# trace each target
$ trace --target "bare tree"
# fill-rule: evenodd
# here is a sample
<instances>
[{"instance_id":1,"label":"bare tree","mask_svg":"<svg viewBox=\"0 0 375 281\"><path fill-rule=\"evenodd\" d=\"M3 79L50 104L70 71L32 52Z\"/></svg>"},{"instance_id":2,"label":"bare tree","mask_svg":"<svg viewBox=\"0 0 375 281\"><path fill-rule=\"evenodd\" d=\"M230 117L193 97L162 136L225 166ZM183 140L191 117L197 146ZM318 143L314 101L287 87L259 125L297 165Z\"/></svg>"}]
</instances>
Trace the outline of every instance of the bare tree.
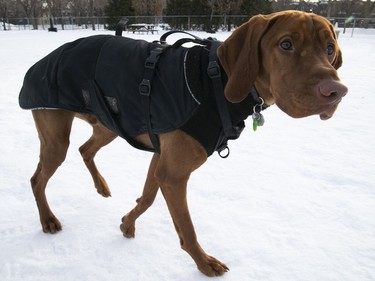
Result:
<instances>
[{"instance_id":1,"label":"bare tree","mask_svg":"<svg viewBox=\"0 0 375 281\"><path fill-rule=\"evenodd\" d=\"M163 7L164 1L162 0L138 0L136 1L132 1L132 4L134 8L137 15L146 16L161 16L163 11Z\"/></svg>"},{"instance_id":2,"label":"bare tree","mask_svg":"<svg viewBox=\"0 0 375 281\"><path fill-rule=\"evenodd\" d=\"M207 4L211 11L210 18L210 26L211 24L210 31L212 28L213 16L214 14L223 15L231 15L237 13L243 2L243 0L213 0L206 0ZM225 23L228 27L229 32L231 28L231 24L230 20L226 23L224 19L224 25Z\"/></svg>"},{"instance_id":3,"label":"bare tree","mask_svg":"<svg viewBox=\"0 0 375 281\"><path fill-rule=\"evenodd\" d=\"M280 11L284 10L287 5L286 1L287 3L288 1L286 0L277 0L279 1L275 1L273 4L274 7L276 11ZM332 0L327 0L330 1Z\"/></svg>"},{"instance_id":4,"label":"bare tree","mask_svg":"<svg viewBox=\"0 0 375 281\"><path fill-rule=\"evenodd\" d=\"M370 18L373 13L375 10L375 1L367 0L364 6L364 8L363 17L368 18Z\"/></svg>"},{"instance_id":5,"label":"bare tree","mask_svg":"<svg viewBox=\"0 0 375 281\"><path fill-rule=\"evenodd\" d=\"M211 11L211 15L216 14L214 13L221 15L226 15L233 14L233 12L237 11L243 2L243 0L207 0L207 5L210 7Z\"/></svg>"},{"instance_id":6,"label":"bare tree","mask_svg":"<svg viewBox=\"0 0 375 281\"><path fill-rule=\"evenodd\" d=\"M67 8L68 2L68 0L45 0L46 12L45 10L46 15L50 18L51 23L55 23L54 20L57 17L61 17L61 21L62 29L64 29L64 22L62 18L63 14L63 11Z\"/></svg>"},{"instance_id":7,"label":"bare tree","mask_svg":"<svg viewBox=\"0 0 375 281\"><path fill-rule=\"evenodd\" d=\"M362 12L364 18L366 18L363 23L363 27L368 28L370 20L370 19L372 15L375 10L375 1L373 1L367 0L364 6L363 14Z\"/></svg>"},{"instance_id":8,"label":"bare tree","mask_svg":"<svg viewBox=\"0 0 375 281\"><path fill-rule=\"evenodd\" d=\"M38 17L42 14L43 6L43 1L41 0L17 0L19 4L23 7L25 13L27 18L32 18L32 21L33 29L38 29Z\"/></svg>"},{"instance_id":9,"label":"bare tree","mask_svg":"<svg viewBox=\"0 0 375 281\"><path fill-rule=\"evenodd\" d=\"M87 17L91 18L91 25L93 30L95 30L95 24L94 17L98 15L103 13L104 9L104 7L108 4L108 0L76 0L74 1L68 1L67 5L66 5L69 9L72 16L78 18L83 17ZM76 23L80 24L79 18Z\"/></svg>"},{"instance_id":10,"label":"bare tree","mask_svg":"<svg viewBox=\"0 0 375 281\"><path fill-rule=\"evenodd\" d=\"M94 14L94 0L89 0L88 3L88 15L91 19L92 30L95 30L95 23L93 18Z\"/></svg>"},{"instance_id":11,"label":"bare tree","mask_svg":"<svg viewBox=\"0 0 375 281\"><path fill-rule=\"evenodd\" d=\"M6 22L8 15L8 8L7 1L3 0L0 0L0 19L1 23L3 26L3 30L6 30Z\"/></svg>"}]
</instances>

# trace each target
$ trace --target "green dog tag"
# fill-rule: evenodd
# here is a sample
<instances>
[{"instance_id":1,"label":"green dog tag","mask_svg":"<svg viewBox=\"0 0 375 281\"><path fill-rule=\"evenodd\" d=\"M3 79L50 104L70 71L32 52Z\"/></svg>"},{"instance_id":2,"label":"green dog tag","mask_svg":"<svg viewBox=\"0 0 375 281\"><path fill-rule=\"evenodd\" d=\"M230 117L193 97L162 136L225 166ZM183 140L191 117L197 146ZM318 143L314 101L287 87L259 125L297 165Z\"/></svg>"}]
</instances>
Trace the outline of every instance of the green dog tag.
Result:
<instances>
[{"instance_id":1,"label":"green dog tag","mask_svg":"<svg viewBox=\"0 0 375 281\"><path fill-rule=\"evenodd\" d=\"M263 126L265 121L263 115L260 113L255 112L252 114L253 124L253 131L256 131L258 127L259 126Z\"/></svg>"}]
</instances>

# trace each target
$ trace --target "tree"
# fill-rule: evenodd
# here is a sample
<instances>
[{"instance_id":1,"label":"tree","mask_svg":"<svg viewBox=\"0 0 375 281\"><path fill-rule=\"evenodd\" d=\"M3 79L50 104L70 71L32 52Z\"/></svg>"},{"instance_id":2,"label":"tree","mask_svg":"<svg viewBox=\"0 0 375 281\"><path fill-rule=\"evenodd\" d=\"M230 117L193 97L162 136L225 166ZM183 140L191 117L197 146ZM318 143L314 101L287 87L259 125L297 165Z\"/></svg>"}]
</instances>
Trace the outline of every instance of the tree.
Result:
<instances>
[{"instance_id":1,"label":"tree","mask_svg":"<svg viewBox=\"0 0 375 281\"><path fill-rule=\"evenodd\" d=\"M211 14L225 15L229 15L237 12L243 1L244 0L206 0L207 4L210 8L211 10Z\"/></svg>"},{"instance_id":2,"label":"tree","mask_svg":"<svg viewBox=\"0 0 375 281\"><path fill-rule=\"evenodd\" d=\"M252 16L258 14L268 14L272 12L272 4L271 0L238 0L234 1L226 0L206 0L211 10L211 18L213 14L228 16L224 18L227 18L226 24L228 27L228 31L230 31L232 24L239 25L243 23L243 19L239 18L233 18L229 16L234 15L241 15Z\"/></svg>"},{"instance_id":3,"label":"tree","mask_svg":"<svg viewBox=\"0 0 375 281\"><path fill-rule=\"evenodd\" d=\"M372 15L375 10L375 1L373 1L367 0L365 4L364 5L363 11L362 15L365 19L363 23L363 27L366 28L370 27L369 26L370 19Z\"/></svg>"},{"instance_id":4,"label":"tree","mask_svg":"<svg viewBox=\"0 0 375 281\"><path fill-rule=\"evenodd\" d=\"M107 19L108 29L113 30L115 30L116 26L116 25L123 15L124 16L133 16L134 14L134 9L132 5L132 1L130 0L110 0L108 4L105 8L105 12L108 17Z\"/></svg>"},{"instance_id":5,"label":"tree","mask_svg":"<svg viewBox=\"0 0 375 281\"><path fill-rule=\"evenodd\" d=\"M64 8L65 8L67 4L67 0L45 0L46 9L46 13L50 20L51 24L55 23L57 23L53 20L57 17L62 15L62 12ZM62 27L63 30L64 28L64 23L65 22L61 21Z\"/></svg>"},{"instance_id":6,"label":"tree","mask_svg":"<svg viewBox=\"0 0 375 281\"><path fill-rule=\"evenodd\" d=\"M269 14L273 12L272 5L272 1L270 0L244 0L241 6L241 14L245 14L251 17L252 16L259 14Z\"/></svg>"},{"instance_id":7,"label":"tree","mask_svg":"<svg viewBox=\"0 0 375 281\"><path fill-rule=\"evenodd\" d=\"M145 16L161 16L163 11L163 0L136 0L138 1L133 1L133 5L135 12L136 15Z\"/></svg>"},{"instance_id":8,"label":"tree","mask_svg":"<svg viewBox=\"0 0 375 281\"><path fill-rule=\"evenodd\" d=\"M191 28L200 30L205 29L205 27L209 25L209 17L200 17L203 15L209 15L209 8L205 0L167 0L167 6L165 12L166 15L175 16L177 15L190 16L185 18L180 17L178 18L166 18L166 22L174 29L187 29Z\"/></svg>"},{"instance_id":9,"label":"tree","mask_svg":"<svg viewBox=\"0 0 375 281\"><path fill-rule=\"evenodd\" d=\"M167 0L166 15L207 15L209 10L206 0L187 0L189 1L183 0Z\"/></svg>"},{"instance_id":10,"label":"tree","mask_svg":"<svg viewBox=\"0 0 375 281\"><path fill-rule=\"evenodd\" d=\"M88 15L91 19L92 30L95 30L95 23L93 19L94 13L94 0L89 0L88 3Z\"/></svg>"},{"instance_id":11,"label":"tree","mask_svg":"<svg viewBox=\"0 0 375 281\"><path fill-rule=\"evenodd\" d=\"M43 1L41 0L17 0L18 2L23 8L27 18L32 18L32 21L33 29L38 29L38 17L42 14L43 6Z\"/></svg>"},{"instance_id":12,"label":"tree","mask_svg":"<svg viewBox=\"0 0 375 281\"><path fill-rule=\"evenodd\" d=\"M237 0L233 1L227 0L206 0L207 4L210 8L211 12L210 19L210 24L212 27L213 23L213 16L214 14L226 16L229 15L236 14L240 7L243 1L244 0ZM231 20L229 16L228 21L221 24L225 24L227 24L229 32L231 29ZM215 24L220 25L221 23L216 22L218 23Z\"/></svg>"},{"instance_id":13,"label":"tree","mask_svg":"<svg viewBox=\"0 0 375 281\"><path fill-rule=\"evenodd\" d=\"M6 30L6 21L8 17L8 5L7 1L4 0L0 0L0 22L3 26L3 30Z\"/></svg>"}]
</instances>

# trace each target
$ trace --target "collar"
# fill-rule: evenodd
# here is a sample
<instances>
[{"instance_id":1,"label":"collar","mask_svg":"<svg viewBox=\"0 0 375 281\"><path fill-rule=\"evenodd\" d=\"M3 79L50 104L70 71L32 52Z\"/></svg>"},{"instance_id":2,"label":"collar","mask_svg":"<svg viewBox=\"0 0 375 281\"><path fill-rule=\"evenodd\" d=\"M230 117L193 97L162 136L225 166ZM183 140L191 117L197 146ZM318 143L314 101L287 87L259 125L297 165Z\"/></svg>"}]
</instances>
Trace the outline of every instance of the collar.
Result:
<instances>
[{"instance_id":1,"label":"collar","mask_svg":"<svg viewBox=\"0 0 375 281\"><path fill-rule=\"evenodd\" d=\"M261 111L266 109L270 106L264 102L264 101L260 96L254 85L251 90L249 95L251 96L254 101L255 106L253 107L259 107ZM255 110L254 111L255 113Z\"/></svg>"}]
</instances>

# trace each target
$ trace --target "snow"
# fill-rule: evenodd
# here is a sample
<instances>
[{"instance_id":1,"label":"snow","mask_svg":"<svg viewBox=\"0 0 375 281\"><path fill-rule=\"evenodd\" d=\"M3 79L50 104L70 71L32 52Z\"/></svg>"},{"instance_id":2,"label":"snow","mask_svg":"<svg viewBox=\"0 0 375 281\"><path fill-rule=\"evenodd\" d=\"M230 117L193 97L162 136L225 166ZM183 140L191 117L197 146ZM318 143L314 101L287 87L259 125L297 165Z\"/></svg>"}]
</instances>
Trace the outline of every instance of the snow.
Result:
<instances>
[{"instance_id":1,"label":"snow","mask_svg":"<svg viewBox=\"0 0 375 281\"><path fill-rule=\"evenodd\" d=\"M193 174L189 184L188 202L200 243L206 251L227 264L230 270L221 280L324 281L375 280L375 121L375 97L373 88L375 73L375 30L357 30L351 38L351 30L340 34L339 42L343 51L344 65L339 71L341 79L349 87L349 93L343 100L334 117L328 121L321 121L318 116L301 119L291 119L274 106L264 112L266 123L254 133L249 123L240 139L230 143L231 153L228 159L223 160L215 153L204 166ZM39 144L31 113L18 107L18 94L26 71L35 62L60 45L80 37L111 32L78 30L53 33L42 31L0 31L0 199L0 280L10 280L62 280L208 280L197 269L191 258L179 246L179 242L163 198L159 192L154 205L136 222L136 239L125 239L119 229L121 217L135 206L135 200L141 193L151 154L136 150L119 138L98 153L96 160L112 191L112 198L103 198L96 193L91 179L77 149L91 134L90 127L77 119L73 126L70 149L66 160L49 182L47 193L51 207L63 225L63 231L54 235L44 234L41 229L37 210L29 182L38 162ZM160 35L125 34L123 35L150 40L156 40ZM223 41L229 33L216 33L216 37ZM203 38L211 35L203 33L194 33Z\"/></svg>"}]
</instances>

